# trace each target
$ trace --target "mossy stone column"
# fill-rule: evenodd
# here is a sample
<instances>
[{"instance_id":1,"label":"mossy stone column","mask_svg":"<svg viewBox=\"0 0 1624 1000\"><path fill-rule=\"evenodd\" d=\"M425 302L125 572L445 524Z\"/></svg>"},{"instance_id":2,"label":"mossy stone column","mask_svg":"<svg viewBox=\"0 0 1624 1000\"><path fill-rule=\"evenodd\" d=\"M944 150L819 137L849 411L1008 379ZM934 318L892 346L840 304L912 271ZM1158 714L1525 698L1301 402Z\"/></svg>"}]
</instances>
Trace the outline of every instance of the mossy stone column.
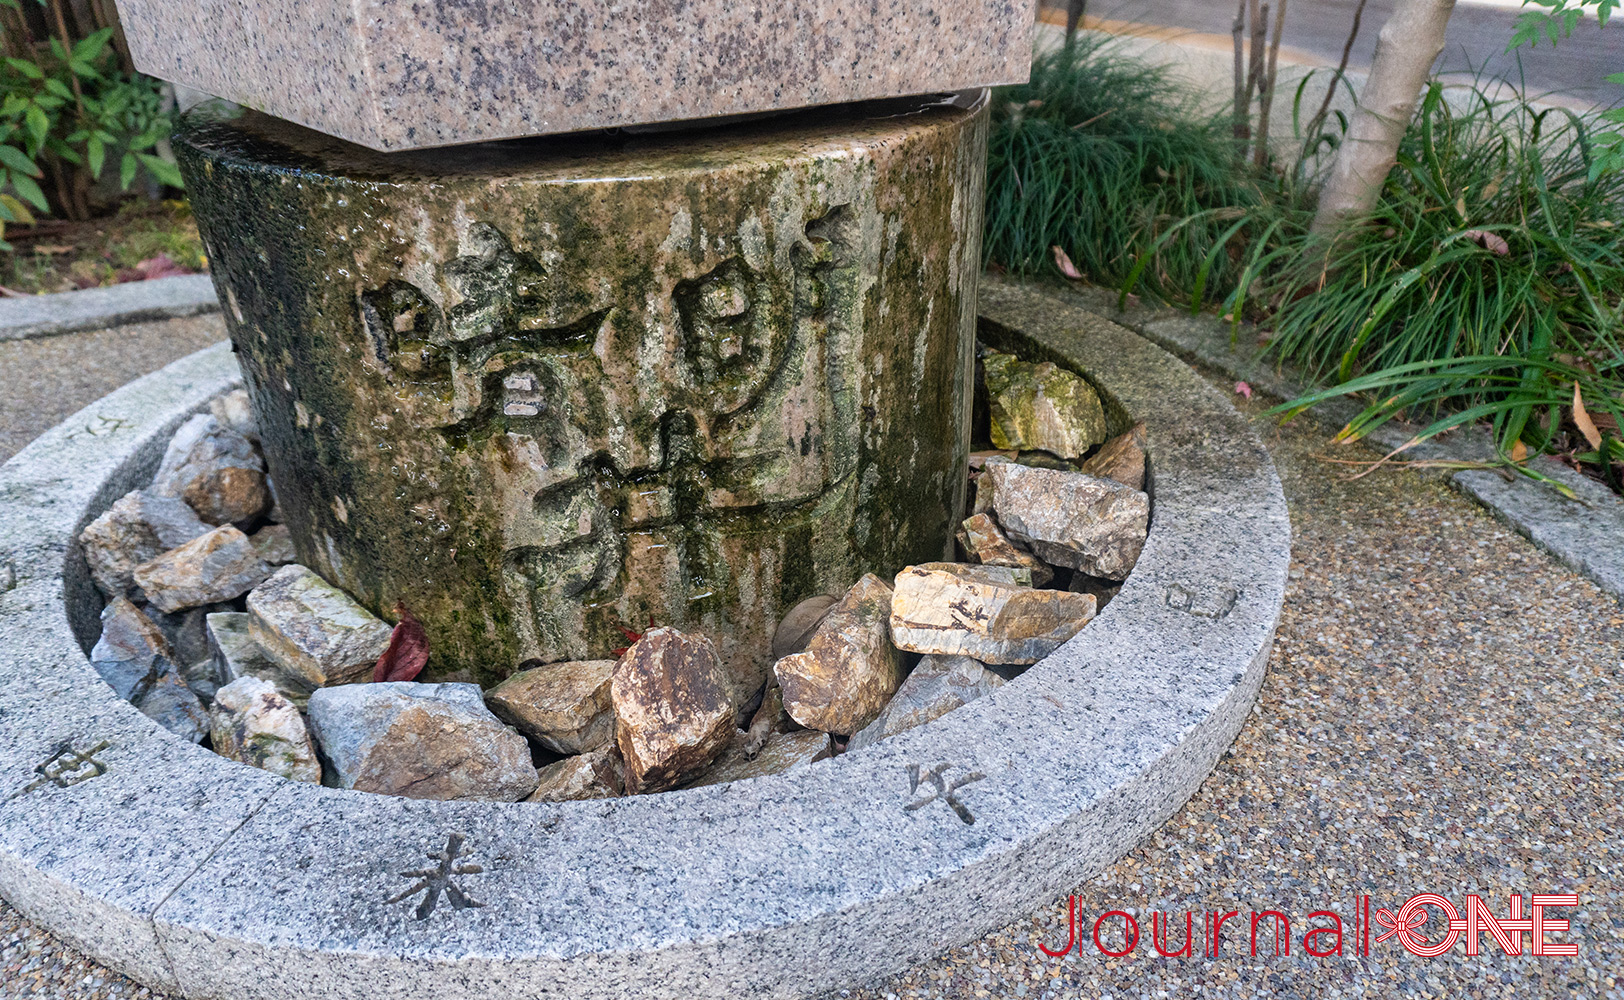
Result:
<instances>
[{"instance_id":1,"label":"mossy stone column","mask_svg":"<svg viewBox=\"0 0 1624 1000\"><path fill-rule=\"evenodd\" d=\"M431 640L430 676L493 683L525 661L604 657L652 624L703 631L717 641L740 699L765 678L774 624L797 601L945 554L964 487L986 133L984 95L847 106L722 127L544 139L380 155L266 116L206 106L184 117L175 144L260 426L269 467L301 560L387 618L398 601L425 623Z\"/></svg>"}]
</instances>

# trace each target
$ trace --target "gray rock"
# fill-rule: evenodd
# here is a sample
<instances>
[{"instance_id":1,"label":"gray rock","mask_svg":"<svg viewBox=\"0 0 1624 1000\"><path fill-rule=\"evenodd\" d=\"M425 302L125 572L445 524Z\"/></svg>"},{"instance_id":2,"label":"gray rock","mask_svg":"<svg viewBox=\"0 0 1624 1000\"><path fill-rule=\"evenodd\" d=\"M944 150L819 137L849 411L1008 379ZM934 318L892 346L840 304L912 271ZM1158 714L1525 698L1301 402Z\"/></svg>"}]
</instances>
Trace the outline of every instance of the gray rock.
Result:
<instances>
[{"instance_id":1,"label":"gray rock","mask_svg":"<svg viewBox=\"0 0 1624 1000\"><path fill-rule=\"evenodd\" d=\"M616 739L626 766L626 790L629 795L660 791L674 786L709 764L726 748L734 732L734 706L729 696L727 678L711 639L702 635L688 635L671 628L653 628L627 650L615 668L611 684L611 697L617 721Z\"/></svg>"},{"instance_id":2,"label":"gray rock","mask_svg":"<svg viewBox=\"0 0 1624 1000\"><path fill-rule=\"evenodd\" d=\"M1039 558L1050 564L1071 567L1092 576L1121 581L1127 576L1142 550L1148 530L1149 502L1146 494L1115 481L1082 474L1032 468L1012 463L988 464L980 481L990 484L991 504L999 523L1011 539L1027 544Z\"/></svg>"},{"instance_id":3,"label":"gray rock","mask_svg":"<svg viewBox=\"0 0 1624 1000\"><path fill-rule=\"evenodd\" d=\"M115 596L101 612L102 632L90 655L91 664L120 697L133 702L146 693L159 676L174 669L174 652L162 630L127 599Z\"/></svg>"},{"instance_id":4,"label":"gray rock","mask_svg":"<svg viewBox=\"0 0 1624 1000\"><path fill-rule=\"evenodd\" d=\"M938 563L907 567L897 576L890 623L893 642L898 648L929 654L970 656L983 662L1009 664L1037 662L1079 631L1096 612L1093 596L1017 586L992 580L994 571L1016 572L1007 568Z\"/></svg>"},{"instance_id":5,"label":"gray rock","mask_svg":"<svg viewBox=\"0 0 1624 1000\"><path fill-rule=\"evenodd\" d=\"M212 671L222 685L249 676L268 682L285 698L301 709L305 707L314 688L301 678L288 672L265 654L250 634L250 615L246 613L226 612L207 614L206 622L211 658Z\"/></svg>"},{"instance_id":6,"label":"gray rock","mask_svg":"<svg viewBox=\"0 0 1624 1000\"><path fill-rule=\"evenodd\" d=\"M261 583L273 572L273 567L262 558L260 548L237 528L228 524L210 531L137 567L132 575L151 603L163 612L170 613L230 600L240 596Z\"/></svg>"},{"instance_id":7,"label":"gray rock","mask_svg":"<svg viewBox=\"0 0 1624 1000\"><path fill-rule=\"evenodd\" d=\"M374 665L387 647L393 629L303 565L292 564L279 569L249 594L250 634L268 657L313 688L369 679Z\"/></svg>"},{"instance_id":8,"label":"gray rock","mask_svg":"<svg viewBox=\"0 0 1624 1000\"><path fill-rule=\"evenodd\" d=\"M614 740L614 715L610 700L610 680L617 662L611 659L554 663L517 672L486 693L486 703L497 716L549 750L568 755L599 749Z\"/></svg>"},{"instance_id":9,"label":"gray rock","mask_svg":"<svg viewBox=\"0 0 1624 1000\"><path fill-rule=\"evenodd\" d=\"M210 722L209 715L202 702L179 675L172 670L160 674L135 703L141 712L176 735L195 743L200 743L209 732Z\"/></svg>"},{"instance_id":10,"label":"gray rock","mask_svg":"<svg viewBox=\"0 0 1624 1000\"><path fill-rule=\"evenodd\" d=\"M775 661L789 655L803 651L819 625L838 601L837 597L826 595L818 595L800 602L785 615L775 630L771 646L771 653Z\"/></svg>"},{"instance_id":11,"label":"gray rock","mask_svg":"<svg viewBox=\"0 0 1624 1000\"><path fill-rule=\"evenodd\" d=\"M974 515L963 522L958 533L958 539L972 559L981 564L1023 568L1029 572L1033 586L1042 587L1051 581L1054 575L1051 568L1029 552L1009 540L1004 534L991 514L983 512Z\"/></svg>"},{"instance_id":12,"label":"gray rock","mask_svg":"<svg viewBox=\"0 0 1624 1000\"><path fill-rule=\"evenodd\" d=\"M831 738L828 733L810 730L800 730L795 732L775 734L755 755L745 753L741 744L736 743L699 777L685 787L697 787L792 771L830 756L832 752Z\"/></svg>"},{"instance_id":13,"label":"gray rock","mask_svg":"<svg viewBox=\"0 0 1624 1000\"><path fill-rule=\"evenodd\" d=\"M1092 476L1111 479L1137 490L1143 490L1146 471L1145 447L1146 443L1146 429L1144 423L1138 423L1128 431L1105 442L1098 451L1079 467L1079 471Z\"/></svg>"},{"instance_id":14,"label":"gray rock","mask_svg":"<svg viewBox=\"0 0 1624 1000\"><path fill-rule=\"evenodd\" d=\"M779 659L772 669L782 691L784 709L799 725L824 732L847 734L860 730L878 714L901 681L899 656L888 635L893 589L873 574L865 574L831 610L813 635L805 651Z\"/></svg>"},{"instance_id":15,"label":"gray rock","mask_svg":"<svg viewBox=\"0 0 1624 1000\"><path fill-rule=\"evenodd\" d=\"M990 692L1005 683L1004 678L986 668L977 660L964 656L924 656L903 682L882 713L872 724L853 736L848 745L848 752L867 746L884 738L929 722Z\"/></svg>"},{"instance_id":16,"label":"gray rock","mask_svg":"<svg viewBox=\"0 0 1624 1000\"><path fill-rule=\"evenodd\" d=\"M271 507L271 499L265 484L265 464L253 443L246 437L226 427L212 414L198 414L182 425L171 440L151 487L157 494L184 499L204 521L214 524L246 521L258 517Z\"/></svg>"},{"instance_id":17,"label":"gray rock","mask_svg":"<svg viewBox=\"0 0 1624 1000\"><path fill-rule=\"evenodd\" d=\"M584 800L617 797L624 793L624 766L617 747L609 745L547 765L539 770L537 788L525 801L532 802L550 802Z\"/></svg>"},{"instance_id":18,"label":"gray rock","mask_svg":"<svg viewBox=\"0 0 1624 1000\"><path fill-rule=\"evenodd\" d=\"M1000 449L1039 450L1067 459L1077 458L1105 438L1106 427L1102 404L1092 387L1080 377L1049 362L1027 363L1005 353L989 352L982 358L990 410L992 443Z\"/></svg>"},{"instance_id":19,"label":"gray rock","mask_svg":"<svg viewBox=\"0 0 1624 1000\"><path fill-rule=\"evenodd\" d=\"M211 747L220 755L298 781L320 783L321 767L304 721L296 706L279 694L272 683L246 675L218 689L210 714Z\"/></svg>"},{"instance_id":20,"label":"gray rock","mask_svg":"<svg viewBox=\"0 0 1624 1000\"><path fill-rule=\"evenodd\" d=\"M1095 597L1097 609L1102 611L1120 590L1122 586L1121 581L1111 581L1089 576L1080 572L1074 574L1068 589L1075 593L1090 594Z\"/></svg>"},{"instance_id":21,"label":"gray rock","mask_svg":"<svg viewBox=\"0 0 1624 1000\"><path fill-rule=\"evenodd\" d=\"M477 685L386 682L347 685L314 691L308 705L309 725L326 766L327 779L339 787L419 799L517 801L534 791L538 780L526 740L491 714Z\"/></svg>"},{"instance_id":22,"label":"gray rock","mask_svg":"<svg viewBox=\"0 0 1624 1000\"><path fill-rule=\"evenodd\" d=\"M133 596L135 568L165 552L207 533L210 529L183 500L138 490L126 494L82 530L79 537L93 580L106 597Z\"/></svg>"}]
</instances>

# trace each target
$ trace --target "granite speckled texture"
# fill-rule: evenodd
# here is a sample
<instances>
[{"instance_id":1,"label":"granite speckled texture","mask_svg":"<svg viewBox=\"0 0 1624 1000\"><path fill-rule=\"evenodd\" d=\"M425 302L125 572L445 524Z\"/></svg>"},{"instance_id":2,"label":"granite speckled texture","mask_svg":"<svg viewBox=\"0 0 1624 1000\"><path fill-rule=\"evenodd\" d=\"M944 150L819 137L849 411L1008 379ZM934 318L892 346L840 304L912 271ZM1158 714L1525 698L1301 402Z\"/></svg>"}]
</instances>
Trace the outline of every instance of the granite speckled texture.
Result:
<instances>
[{"instance_id":1,"label":"granite speckled texture","mask_svg":"<svg viewBox=\"0 0 1624 1000\"><path fill-rule=\"evenodd\" d=\"M376 149L398 150L610 127L737 115L1025 81L1034 37L1035 0L881 0L866 4L819 0L798 4L760 5L697 0L628 6L565 0L543 0L518 6L498 0L429 4L311 0L253 3L235 0L119 0L119 10L137 69Z\"/></svg>"},{"instance_id":2,"label":"granite speckled texture","mask_svg":"<svg viewBox=\"0 0 1624 1000\"><path fill-rule=\"evenodd\" d=\"M1016 325L1033 338L1028 347L1069 353L1106 395L1108 420L1124 429L1129 414L1147 421L1155 512L1140 566L1096 622L1017 680L930 724L792 773L648 797L553 804L421 802L290 783L156 736L187 768L184 780L155 764L147 790L98 807L162 841L188 805L206 812L217 799L185 788L227 789L241 825L194 823L181 845L204 842L186 861L143 876L133 848L93 873L68 872L70 891L101 878L169 880L155 908L114 897L106 909L126 930L108 942L93 930L73 942L115 967L187 997L339 998L494 997L560 992L573 996L791 997L826 992L909 965L1004 924L1104 867L1173 812L1205 777L1253 704L1284 592L1290 532L1278 479L1255 436L1227 402L1179 363L1128 332L1060 307L1030 313L994 294L983 301L1009 340ZM0 631L21 691L48 665L60 682L33 697L23 725L93 699L121 726L151 727L106 692L71 647L95 622L84 570L70 570L65 615L61 571L70 533L151 469L180 412L90 449L104 455L86 480L57 475L86 444L53 430L0 472L0 491L10 502L0 527L21 584L0 598ZM62 815L59 797L20 796L0 809L0 891L43 926L70 931L77 914L40 898L56 853L27 832ZM231 359L219 348L181 364L212 370L213 383L177 392L150 380L102 402L105 408L132 396L195 409L231 382ZM11 655L10 636L30 628L59 647L66 669ZM1174 594L1231 592L1221 615L1191 613ZM17 751L7 780L24 780L48 733ZM82 796L113 773L61 790ZM481 905L458 908L447 883ZM138 933L153 935L162 948L135 949Z\"/></svg>"}]
</instances>

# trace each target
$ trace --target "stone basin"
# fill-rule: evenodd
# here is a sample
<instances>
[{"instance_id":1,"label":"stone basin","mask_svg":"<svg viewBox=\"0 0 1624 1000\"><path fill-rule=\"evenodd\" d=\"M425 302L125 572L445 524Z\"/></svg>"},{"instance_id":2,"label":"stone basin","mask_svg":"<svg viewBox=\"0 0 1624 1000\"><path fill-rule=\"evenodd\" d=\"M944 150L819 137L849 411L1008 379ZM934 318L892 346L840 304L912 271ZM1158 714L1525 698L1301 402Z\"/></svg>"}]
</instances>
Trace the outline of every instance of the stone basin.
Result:
<instances>
[{"instance_id":1,"label":"stone basin","mask_svg":"<svg viewBox=\"0 0 1624 1000\"><path fill-rule=\"evenodd\" d=\"M548 804L419 801L298 784L221 758L167 733L113 693L86 661L101 604L74 540L82 526L152 473L174 428L240 379L225 343L190 356L91 405L0 467L0 891L30 918L95 958L161 991L192 997L296 998L737 996L800 997L874 980L1033 912L1116 859L1185 802L1238 731L1260 686L1281 605L1289 559L1289 523L1279 481L1260 442L1226 400L1183 364L1126 330L991 279L981 287L981 338L996 347L1059 361L1090 377L1114 422L1145 421L1153 508L1149 538L1135 569L1101 615L1060 649L993 693L924 726L795 772L650 796Z\"/></svg>"}]
</instances>

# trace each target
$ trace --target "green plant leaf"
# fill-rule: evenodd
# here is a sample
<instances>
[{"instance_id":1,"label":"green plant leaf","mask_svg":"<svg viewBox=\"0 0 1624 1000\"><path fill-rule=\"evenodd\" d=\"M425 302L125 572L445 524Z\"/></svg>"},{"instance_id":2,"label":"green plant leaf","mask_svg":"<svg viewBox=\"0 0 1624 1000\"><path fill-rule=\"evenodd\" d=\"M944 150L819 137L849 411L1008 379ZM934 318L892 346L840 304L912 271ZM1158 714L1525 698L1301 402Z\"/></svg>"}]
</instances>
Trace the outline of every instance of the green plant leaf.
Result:
<instances>
[{"instance_id":1,"label":"green plant leaf","mask_svg":"<svg viewBox=\"0 0 1624 1000\"><path fill-rule=\"evenodd\" d=\"M11 195L7 194L0 194L0 203L8 212L7 221L19 221L27 225L34 225L37 220L27 206Z\"/></svg>"},{"instance_id":2,"label":"green plant leaf","mask_svg":"<svg viewBox=\"0 0 1624 1000\"><path fill-rule=\"evenodd\" d=\"M33 177L39 177L43 175L41 170L30 158L17 148L9 145L0 145L0 162L11 169Z\"/></svg>"},{"instance_id":3,"label":"green plant leaf","mask_svg":"<svg viewBox=\"0 0 1624 1000\"><path fill-rule=\"evenodd\" d=\"M184 180L175 165L157 156L148 154L137 154L141 162L153 176L163 184L177 188L184 188Z\"/></svg>"},{"instance_id":4,"label":"green plant leaf","mask_svg":"<svg viewBox=\"0 0 1624 1000\"><path fill-rule=\"evenodd\" d=\"M49 213L49 205L42 190L32 178L13 172L10 176L11 184L15 191L24 199L42 212Z\"/></svg>"},{"instance_id":5,"label":"green plant leaf","mask_svg":"<svg viewBox=\"0 0 1624 1000\"><path fill-rule=\"evenodd\" d=\"M106 147L98 136L92 135L87 141L86 146L88 165L93 178L99 179L104 165Z\"/></svg>"},{"instance_id":6,"label":"green plant leaf","mask_svg":"<svg viewBox=\"0 0 1624 1000\"><path fill-rule=\"evenodd\" d=\"M89 62L100 56L114 33L114 28L108 27L94 32L78 42L72 49L71 58L76 61Z\"/></svg>"},{"instance_id":7,"label":"green plant leaf","mask_svg":"<svg viewBox=\"0 0 1624 1000\"><path fill-rule=\"evenodd\" d=\"M36 149L43 144L50 129L50 121L44 110L36 104L29 107L25 115L26 127Z\"/></svg>"},{"instance_id":8,"label":"green plant leaf","mask_svg":"<svg viewBox=\"0 0 1624 1000\"><path fill-rule=\"evenodd\" d=\"M42 69L35 63L29 60L13 57L7 57L4 62L29 79L36 80L43 80L45 75Z\"/></svg>"},{"instance_id":9,"label":"green plant leaf","mask_svg":"<svg viewBox=\"0 0 1624 1000\"><path fill-rule=\"evenodd\" d=\"M120 185L122 190L127 190L140 168L140 164L133 153L126 152L121 158L120 167Z\"/></svg>"}]
</instances>

